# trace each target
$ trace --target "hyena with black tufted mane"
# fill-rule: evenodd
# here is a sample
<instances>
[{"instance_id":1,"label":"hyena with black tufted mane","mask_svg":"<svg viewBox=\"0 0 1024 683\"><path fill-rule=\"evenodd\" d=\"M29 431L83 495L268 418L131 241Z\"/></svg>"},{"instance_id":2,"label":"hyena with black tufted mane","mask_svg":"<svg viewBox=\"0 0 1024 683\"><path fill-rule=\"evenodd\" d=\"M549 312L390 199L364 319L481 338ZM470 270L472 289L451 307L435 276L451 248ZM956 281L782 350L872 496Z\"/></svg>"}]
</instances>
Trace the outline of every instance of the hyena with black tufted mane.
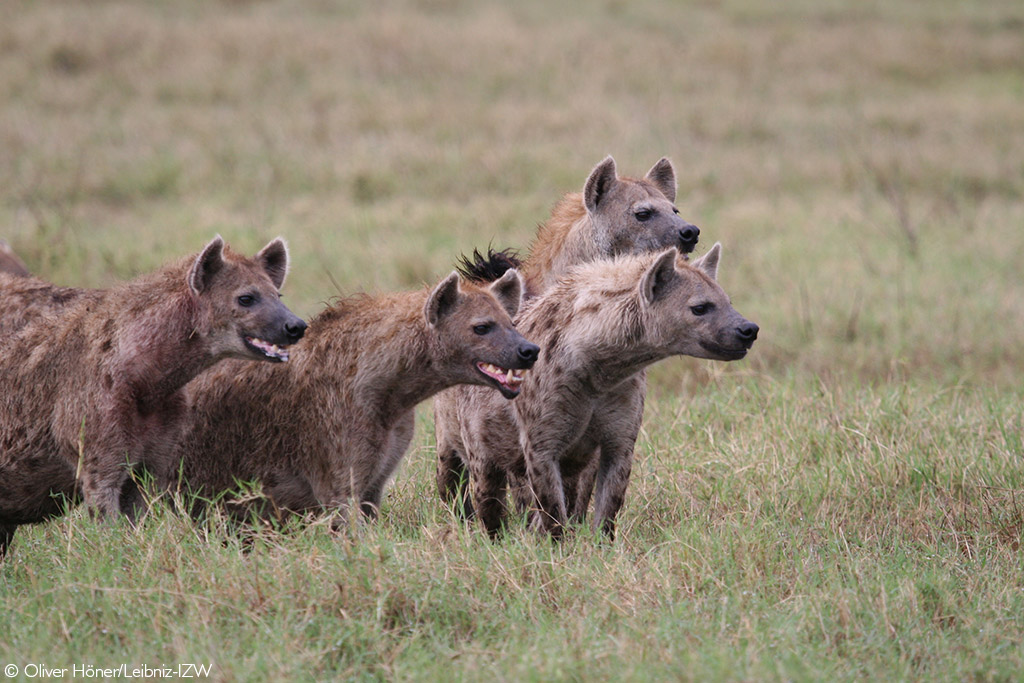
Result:
<instances>
[{"instance_id":1,"label":"hyena with black tufted mane","mask_svg":"<svg viewBox=\"0 0 1024 683\"><path fill-rule=\"evenodd\" d=\"M282 239L272 241L252 259L232 253L217 236L199 254L108 290L82 290L58 312L39 315L16 333L0 340L0 553L5 550L18 525L39 522L63 512L65 501L75 501L80 493L88 505L108 519L123 514L133 521L146 505L132 472L148 470L158 487L170 486L175 469L175 451L186 406L184 386L199 373L225 358L286 362L290 345L302 337L306 324L284 306L278 293L287 272L288 252Z\"/></svg>"},{"instance_id":2,"label":"hyena with black tufted mane","mask_svg":"<svg viewBox=\"0 0 1024 683\"><path fill-rule=\"evenodd\" d=\"M675 171L670 160L663 157L640 179L618 176L614 159L609 155L595 167L586 180L582 193L568 193L556 204L547 222L540 226L528 257L518 265L523 270L528 298L538 295L575 265L620 255L655 252L674 247L684 253L692 252L698 241L699 229L681 218L675 204L677 188ZM442 499L451 504L457 501L460 480L466 475L461 461L439 434L438 450L437 485ZM476 259L477 267L487 263L493 272L480 278L489 281L501 275L511 264ZM446 410L451 397L445 392L435 398L435 412Z\"/></svg>"},{"instance_id":3,"label":"hyena with black tufted mane","mask_svg":"<svg viewBox=\"0 0 1024 683\"><path fill-rule=\"evenodd\" d=\"M643 368L673 354L720 360L743 359L757 337L758 327L738 314L716 280L721 245L716 244L705 256L689 264L673 249L658 254L632 255L578 266L526 306L516 320L519 329L542 345L544 352L523 384L520 398L506 405L471 387L460 387L449 392L451 399L436 416L438 435L469 468L477 517L492 536L498 533L504 517L507 478L511 475L529 483L513 492L531 498L522 502L535 512L539 524L557 539L563 534L578 475L597 459L595 525L612 537L615 519L623 501L630 473L635 442L642 422L644 389Z\"/></svg>"},{"instance_id":4,"label":"hyena with black tufted mane","mask_svg":"<svg viewBox=\"0 0 1024 683\"><path fill-rule=\"evenodd\" d=\"M339 300L311 321L309 331L286 368L229 364L198 377L188 388L192 402L188 432L183 444L183 482L199 499L198 512L206 500L218 499L233 517L280 518L288 514L330 512L335 529L344 523L353 499L370 518L378 513L382 492L407 449L413 433L415 405L443 389L458 384L473 384L502 401L515 397L540 350L517 333L511 320L520 306L523 284L517 271L511 269L496 281L482 286L461 280L455 271L432 289L374 296L359 295ZM255 482L264 497L256 503L232 498L240 482Z\"/></svg>"}]
</instances>

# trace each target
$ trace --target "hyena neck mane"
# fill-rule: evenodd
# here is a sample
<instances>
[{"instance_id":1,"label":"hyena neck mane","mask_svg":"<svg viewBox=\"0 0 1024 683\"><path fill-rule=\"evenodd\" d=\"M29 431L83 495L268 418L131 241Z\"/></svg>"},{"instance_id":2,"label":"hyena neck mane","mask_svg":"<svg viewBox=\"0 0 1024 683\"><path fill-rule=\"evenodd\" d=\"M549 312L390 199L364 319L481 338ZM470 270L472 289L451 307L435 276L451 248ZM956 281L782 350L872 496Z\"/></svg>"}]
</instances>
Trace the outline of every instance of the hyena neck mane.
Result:
<instances>
[{"instance_id":1,"label":"hyena neck mane","mask_svg":"<svg viewBox=\"0 0 1024 683\"><path fill-rule=\"evenodd\" d=\"M109 362L128 383L136 397L139 411L144 414L156 410L164 400L177 392L196 376L220 360L208 347L205 336L201 334L204 323L200 305L188 288L184 276L191 261L183 261L109 290L102 295L110 316L98 326L101 332L93 339L102 364ZM91 297L84 297L76 304L83 312L96 305ZM119 337L115 351L113 342L115 333Z\"/></svg>"},{"instance_id":2,"label":"hyena neck mane","mask_svg":"<svg viewBox=\"0 0 1024 683\"><path fill-rule=\"evenodd\" d=\"M599 390L608 389L632 378L653 363L673 355L671 351L650 338L647 320L638 299L637 283L645 261L635 257L621 257L612 261L607 260L578 266L543 294L529 302L516 321L522 333L541 347L541 362L535 372L538 376L555 368L565 377Z\"/></svg>"},{"instance_id":3,"label":"hyena neck mane","mask_svg":"<svg viewBox=\"0 0 1024 683\"><path fill-rule=\"evenodd\" d=\"M591 261L600 256L593 236L594 226L585 206L582 193L567 193L554 207L548 221L540 226L523 269L527 293L532 296L542 292L575 264Z\"/></svg>"},{"instance_id":4,"label":"hyena neck mane","mask_svg":"<svg viewBox=\"0 0 1024 683\"><path fill-rule=\"evenodd\" d=\"M336 383L344 400L350 400L362 410L377 414L383 422L390 422L427 398L451 385L437 366L444 356L444 348L428 328L422 312L429 292L425 290L372 296L357 295L338 300L312 320L303 341L297 346L291 362L295 373L315 382L331 381Z\"/></svg>"}]
</instances>

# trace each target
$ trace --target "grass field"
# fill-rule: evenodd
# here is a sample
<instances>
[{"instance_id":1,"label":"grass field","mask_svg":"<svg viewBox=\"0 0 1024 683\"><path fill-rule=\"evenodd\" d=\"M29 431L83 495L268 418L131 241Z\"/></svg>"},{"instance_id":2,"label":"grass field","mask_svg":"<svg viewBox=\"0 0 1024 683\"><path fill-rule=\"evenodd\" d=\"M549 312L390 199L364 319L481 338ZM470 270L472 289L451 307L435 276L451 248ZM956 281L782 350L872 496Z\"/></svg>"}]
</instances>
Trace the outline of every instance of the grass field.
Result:
<instances>
[{"instance_id":1,"label":"grass field","mask_svg":"<svg viewBox=\"0 0 1024 683\"><path fill-rule=\"evenodd\" d=\"M1019 680L1024 667L1024 172L1024 7L1018 1L706 2L384 0L376 3L284 2L9 2L0 30L0 232L36 273L62 284L105 286L199 248L216 232L247 252L279 234L289 239L293 263L285 298L299 314L312 315L335 294L417 287L443 278L460 252L491 244L524 248L560 194L580 189L592 166L611 152L625 174L639 176L664 154L676 163L681 215L702 227L700 254L718 239L725 245L720 280L739 311L762 326L750 358L730 365L678 358L656 365L633 477L614 544L581 530L557 547L516 527L497 545L455 519L433 490L434 450L429 405L423 406L412 450L387 496L380 521L334 537L322 524L259 536L251 553L217 524L202 530L160 508L137 530L95 523L81 508L62 520L21 530L0 570L0 662L27 680L37 668L140 666L211 665L213 679L638 680Z\"/></svg>"}]
</instances>

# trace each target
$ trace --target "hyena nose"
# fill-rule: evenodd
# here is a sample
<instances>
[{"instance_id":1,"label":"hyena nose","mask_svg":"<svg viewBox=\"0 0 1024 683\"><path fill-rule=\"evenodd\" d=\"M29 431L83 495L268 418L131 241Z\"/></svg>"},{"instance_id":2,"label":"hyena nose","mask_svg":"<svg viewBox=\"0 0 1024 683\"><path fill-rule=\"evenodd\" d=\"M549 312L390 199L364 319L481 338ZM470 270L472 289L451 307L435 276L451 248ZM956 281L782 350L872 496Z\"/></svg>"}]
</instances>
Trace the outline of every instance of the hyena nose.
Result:
<instances>
[{"instance_id":1,"label":"hyena nose","mask_svg":"<svg viewBox=\"0 0 1024 683\"><path fill-rule=\"evenodd\" d=\"M302 338L307 327L307 324L301 319L296 318L295 322L285 323L285 330L290 342L292 343L296 342Z\"/></svg>"},{"instance_id":2,"label":"hyena nose","mask_svg":"<svg viewBox=\"0 0 1024 683\"><path fill-rule=\"evenodd\" d=\"M679 231L679 238L684 252L692 252L698 241L700 231L697 226L690 224L685 224Z\"/></svg>"},{"instance_id":3,"label":"hyena nose","mask_svg":"<svg viewBox=\"0 0 1024 683\"><path fill-rule=\"evenodd\" d=\"M759 329L758 325L752 322L747 322L737 327L736 331L742 342L749 348L757 338Z\"/></svg>"},{"instance_id":4,"label":"hyena nose","mask_svg":"<svg viewBox=\"0 0 1024 683\"><path fill-rule=\"evenodd\" d=\"M538 346L531 343L526 343L519 346L517 350L518 359L529 366L533 364L538 359L540 350Z\"/></svg>"}]
</instances>

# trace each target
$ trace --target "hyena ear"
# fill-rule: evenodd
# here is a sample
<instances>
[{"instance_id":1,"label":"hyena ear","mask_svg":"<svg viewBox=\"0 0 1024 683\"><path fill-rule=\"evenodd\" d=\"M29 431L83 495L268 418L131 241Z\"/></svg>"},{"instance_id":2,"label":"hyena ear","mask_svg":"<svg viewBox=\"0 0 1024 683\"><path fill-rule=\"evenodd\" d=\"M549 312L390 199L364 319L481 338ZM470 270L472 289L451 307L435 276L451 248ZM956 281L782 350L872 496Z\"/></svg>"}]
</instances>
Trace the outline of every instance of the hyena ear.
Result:
<instances>
[{"instance_id":1,"label":"hyena ear","mask_svg":"<svg viewBox=\"0 0 1024 683\"><path fill-rule=\"evenodd\" d=\"M224 242L219 234L209 242L195 260L189 272L187 280L194 293L199 294L208 288L214 275L221 270L224 264L223 254Z\"/></svg>"},{"instance_id":2,"label":"hyena ear","mask_svg":"<svg viewBox=\"0 0 1024 683\"><path fill-rule=\"evenodd\" d=\"M609 155L593 169L584 186L584 203L589 214L597 211L599 205L605 198L617 181L616 165L614 159Z\"/></svg>"},{"instance_id":3,"label":"hyena ear","mask_svg":"<svg viewBox=\"0 0 1024 683\"><path fill-rule=\"evenodd\" d=\"M278 237L266 245L255 257L256 261L260 264L267 273L273 283L279 291L282 287L288 272L288 251L286 243L282 238Z\"/></svg>"},{"instance_id":4,"label":"hyena ear","mask_svg":"<svg viewBox=\"0 0 1024 683\"><path fill-rule=\"evenodd\" d=\"M671 202L675 202L677 190L677 183L673 165L667 157L662 157L648 172L645 179L656 187Z\"/></svg>"},{"instance_id":5,"label":"hyena ear","mask_svg":"<svg viewBox=\"0 0 1024 683\"><path fill-rule=\"evenodd\" d=\"M510 269L499 279L490 286L490 290L511 318L515 317L522 303L523 289L524 289L522 279L518 271L514 269Z\"/></svg>"},{"instance_id":6,"label":"hyena ear","mask_svg":"<svg viewBox=\"0 0 1024 683\"><path fill-rule=\"evenodd\" d=\"M441 319L455 308L459 299L459 274L454 271L432 290L425 305L424 314L429 325L436 326Z\"/></svg>"},{"instance_id":7,"label":"hyena ear","mask_svg":"<svg viewBox=\"0 0 1024 683\"><path fill-rule=\"evenodd\" d=\"M675 264L679 254L674 247L661 254L642 276L640 284L640 291L646 303L652 303L662 295L666 286L676 277Z\"/></svg>"},{"instance_id":8,"label":"hyena ear","mask_svg":"<svg viewBox=\"0 0 1024 683\"><path fill-rule=\"evenodd\" d=\"M717 281L717 274L721 251L721 244L717 241L708 252L699 258L691 262L692 266L699 269L713 279Z\"/></svg>"}]
</instances>

